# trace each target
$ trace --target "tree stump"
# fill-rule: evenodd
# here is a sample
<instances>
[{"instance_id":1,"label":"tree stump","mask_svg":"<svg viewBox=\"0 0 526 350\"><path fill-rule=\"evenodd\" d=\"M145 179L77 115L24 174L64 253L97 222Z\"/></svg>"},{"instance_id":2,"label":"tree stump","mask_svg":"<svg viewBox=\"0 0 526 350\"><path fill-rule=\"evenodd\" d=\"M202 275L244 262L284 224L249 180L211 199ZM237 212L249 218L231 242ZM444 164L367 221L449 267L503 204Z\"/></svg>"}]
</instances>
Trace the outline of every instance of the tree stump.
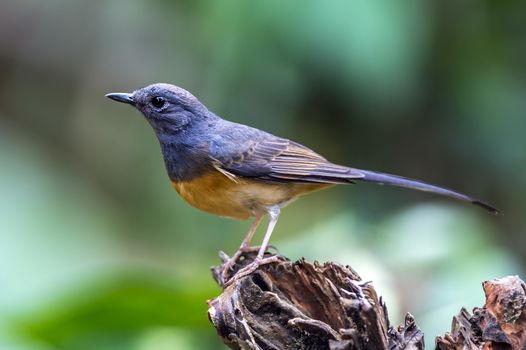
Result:
<instances>
[{"instance_id":1,"label":"tree stump","mask_svg":"<svg viewBox=\"0 0 526 350\"><path fill-rule=\"evenodd\" d=\"M404 325L395 328L390 325L386 306L376 292L371 282L363 281L352 268L331 262L322 265L316 262L310 264L303 259L295 263L279 255L278 261L262 266L252 274L241 278L226 286L221 281L228 256L222 254L222 265L212 268L213 276L223 290L221 295L209 302L209 318L223 342L232 349L328 349L335 350L424 349L424 336L410 313L406 315ZM457 349L513 349L526 350L526 285L516 276L483 283L487 304L482 308L476 308L471 316L464 308L453 320L452 330L441 337L436 337L436 349L444 350ZM247 253L238 260L232 271L225 272L228 277L255 259L255 253Z\"/></svg>"},{"instance_id":2,"label":"tree stump","mask_svg":"<svg viewBox=\"0 0 526 350\"><path fill-rule=\"evenodd\" d=\"M482 283L486 298L485 306L481 308L474 308L472 316L463 308L458 315L453 318L452 329L442 337L436 337L436 348L441 350L458 349L518 349L522 350L526 349L526 284L517 276L509 276L502 278Z\"/></svg>"}]
</instances>

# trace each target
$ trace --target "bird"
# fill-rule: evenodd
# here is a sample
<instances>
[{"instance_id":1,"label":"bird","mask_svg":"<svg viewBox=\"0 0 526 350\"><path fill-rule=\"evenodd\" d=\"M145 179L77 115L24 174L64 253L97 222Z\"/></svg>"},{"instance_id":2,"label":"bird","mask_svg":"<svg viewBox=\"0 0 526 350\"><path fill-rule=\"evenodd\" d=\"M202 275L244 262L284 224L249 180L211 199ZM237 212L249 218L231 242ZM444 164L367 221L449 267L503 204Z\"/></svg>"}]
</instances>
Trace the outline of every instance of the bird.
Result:
<instances>
[{"instance_id":1,"label":"bird","mask_svg":"<svg viewBox=\"0 0 526 350\"><path fill-rule=\"evenodd\" d=\"M248 251L258 251L257 256L252 262L238 271L228 281L248 275L264 264L276 261L276 256L265 257L270 239L282 209L302 195L342 184L353 184L357 182L366 182L390 185L434 193L477 205L495 214L501 213L494 206L456 191L401 176L366 170L335 164L309 148L286 138L279 137L256 128L223 119L211 111L193 95L181 87L164 83L155 83L128 93L117 92L105 95L112 100L131 105L141 112L154 131L159 142L167 173L172 185L182 198L192 206L209 213L235 219L255 218L240 246L227 265L231 269L238 258ZM270 218L261 246L253 248L249 245L265 214Z\"/></svg>"}]
</instances>

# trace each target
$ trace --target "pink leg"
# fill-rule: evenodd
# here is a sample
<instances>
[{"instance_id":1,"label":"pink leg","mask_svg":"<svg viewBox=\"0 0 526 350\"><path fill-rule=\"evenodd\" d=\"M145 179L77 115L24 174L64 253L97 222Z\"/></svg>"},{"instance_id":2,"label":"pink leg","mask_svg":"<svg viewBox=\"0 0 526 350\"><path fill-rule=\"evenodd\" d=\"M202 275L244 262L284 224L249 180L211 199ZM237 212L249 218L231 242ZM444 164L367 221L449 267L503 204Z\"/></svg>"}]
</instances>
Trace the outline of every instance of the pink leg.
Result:
<instances>
[{"instance_id":1,"label":"pink leg","mask_svg":"<svg viewBox=\"0 0 526 350\"><path fill-rule=\"evenodd\" d=\"M227 282L227 285L238 279L248 275L254 272L259 266L273 262L277 261L277 256L273 256L268 258L263 258L265 253L268 246L269 241L279 217L280 211L280 207L277 205L268 208L268 212L270 219L267 230L260 248L257 256L255 260L251 263L240 270Z\"/></svg>"},{"instance_id":2,"label":"pink leg","mask_svg":"<svg viewBox=\"0 0 526 350\"><path fill-rule=\"evenodd\" d=\"M270 220L264 238L257 256L254 262L262 260L266 250L268 246L269 241L279 217L280 211L280 207L276 205L268 208L268 213Z\"/></svg>"},{"instance_id":3,"label":"pink leg","mask_svg":"<svg viewBox=\"0 0 526 350\"><path fill-rule=\"evenodd\" d=\"M263 215L261 214L257 214L257 215L246 236L242 242L240 246L238 251L243 251L247 249L250 245L250 243L257 229L260 224L263 217Z\"/></svg>"},{"instance_id":4,"label":"pink leg","mask_svg":"<svg viewBox=\"0 0 526 350\"><path fill-rule=\"evenodd\" d=\"M222 276L223 281L227 281L226 280L230 271L237 261L245 252L250 251L250 243L257 229L260 224L263 217L263 214L258 214L255 219L248 232L246 236L242 242L239 248L229 260L225 264L223 267L223 271Z\"/></svg>"}]
</instances>

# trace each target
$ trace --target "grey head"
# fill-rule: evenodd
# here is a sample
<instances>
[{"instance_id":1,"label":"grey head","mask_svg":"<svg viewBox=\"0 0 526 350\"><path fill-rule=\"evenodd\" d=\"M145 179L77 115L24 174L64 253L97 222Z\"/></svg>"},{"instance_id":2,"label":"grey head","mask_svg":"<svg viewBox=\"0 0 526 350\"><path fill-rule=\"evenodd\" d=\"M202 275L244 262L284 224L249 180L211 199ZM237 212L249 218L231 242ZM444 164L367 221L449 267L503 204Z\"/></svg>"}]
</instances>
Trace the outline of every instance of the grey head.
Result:
<instances>
[{"instance_id":1,"label":"grey head","mask_svg":"<svg viewBox=\"0 0 526 350\"><path fill-rule=\"evenodd\" d=\"M207 157L208 138L213 134L212 130L222 119L211 112L194 96L182 88L170 84L156 83L139 89L131 93L110 93L105 96L116 101L132 105L142 113L154 130L160 143L167 171L170 178L175 181L186 181L198 176L207 170L208 162L204 161Z\"/></svg>"},{"instance_id":2,"label":"grey head","mask_svg":"<svg viewBox=\"0 0 526 350\"><path fill-rule=\"evenodd\" d=\"M158 136L175 134L194 124L207 120L219 118L212 113L194 96L186 90L174 85L162 83L157 83L136 90L132 93L110 93L105 96L119 102L130 104L139 110L145 117L156 132Z\"/></svg>"}]
</instances>

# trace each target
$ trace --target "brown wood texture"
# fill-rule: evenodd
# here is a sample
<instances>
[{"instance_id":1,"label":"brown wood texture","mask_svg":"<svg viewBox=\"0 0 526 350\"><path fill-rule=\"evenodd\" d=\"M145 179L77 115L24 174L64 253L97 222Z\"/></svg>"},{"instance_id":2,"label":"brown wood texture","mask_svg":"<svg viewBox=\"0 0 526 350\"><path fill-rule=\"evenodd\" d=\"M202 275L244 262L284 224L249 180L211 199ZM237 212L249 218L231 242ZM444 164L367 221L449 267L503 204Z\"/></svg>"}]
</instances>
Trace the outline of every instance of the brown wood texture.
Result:
<instances>
[{"instance_id":1,"label":"brown wood texture","mask_svg":"<svg viewBox=\"0 0 526 350\"><path fill-rule=\"evenodd\" d=\"M223 290L217 298L209 301L209 318L223 342L232 349L326 349L338 350L387 349L424 349L424 335L410 314L406 315L404 324L395 328L390 325L386 306L376 292L372 283L363 280L352 268L331 262L323 264L311 264L303 260L293 262L280 256L278 261L262 266L252 274L238 279L226 286L221 283L227 257L223 255L223 264L212 269L214 277ZM486 294L486 306L475 309L472 316L464 309L453 319L452 330L441 337L436 337L436 349L444 350L455 349L513 349L526 350L526 286L517 276L484 282L483 287ZM225 271L228 277L253 260L255 254L247 253L237 263L231 271Z\"/></svg>"},{"instance_id":2,"label":"brown wood texture","mask_svg":"<svg viewBox=\"0 0 526 350\"><path fill-rule=\"evenodd\" d=\"M475 308L472 316L467 310L463 309L453 319L451 332L446 333L443 337L436 337L436 348L441 350L486 349L514 349L522 350L526 349L526 284L517 276L509 276L504 278L483 282L483 287L486 298L485 306L481 308Z\"/></svg>"}]
</instances>

